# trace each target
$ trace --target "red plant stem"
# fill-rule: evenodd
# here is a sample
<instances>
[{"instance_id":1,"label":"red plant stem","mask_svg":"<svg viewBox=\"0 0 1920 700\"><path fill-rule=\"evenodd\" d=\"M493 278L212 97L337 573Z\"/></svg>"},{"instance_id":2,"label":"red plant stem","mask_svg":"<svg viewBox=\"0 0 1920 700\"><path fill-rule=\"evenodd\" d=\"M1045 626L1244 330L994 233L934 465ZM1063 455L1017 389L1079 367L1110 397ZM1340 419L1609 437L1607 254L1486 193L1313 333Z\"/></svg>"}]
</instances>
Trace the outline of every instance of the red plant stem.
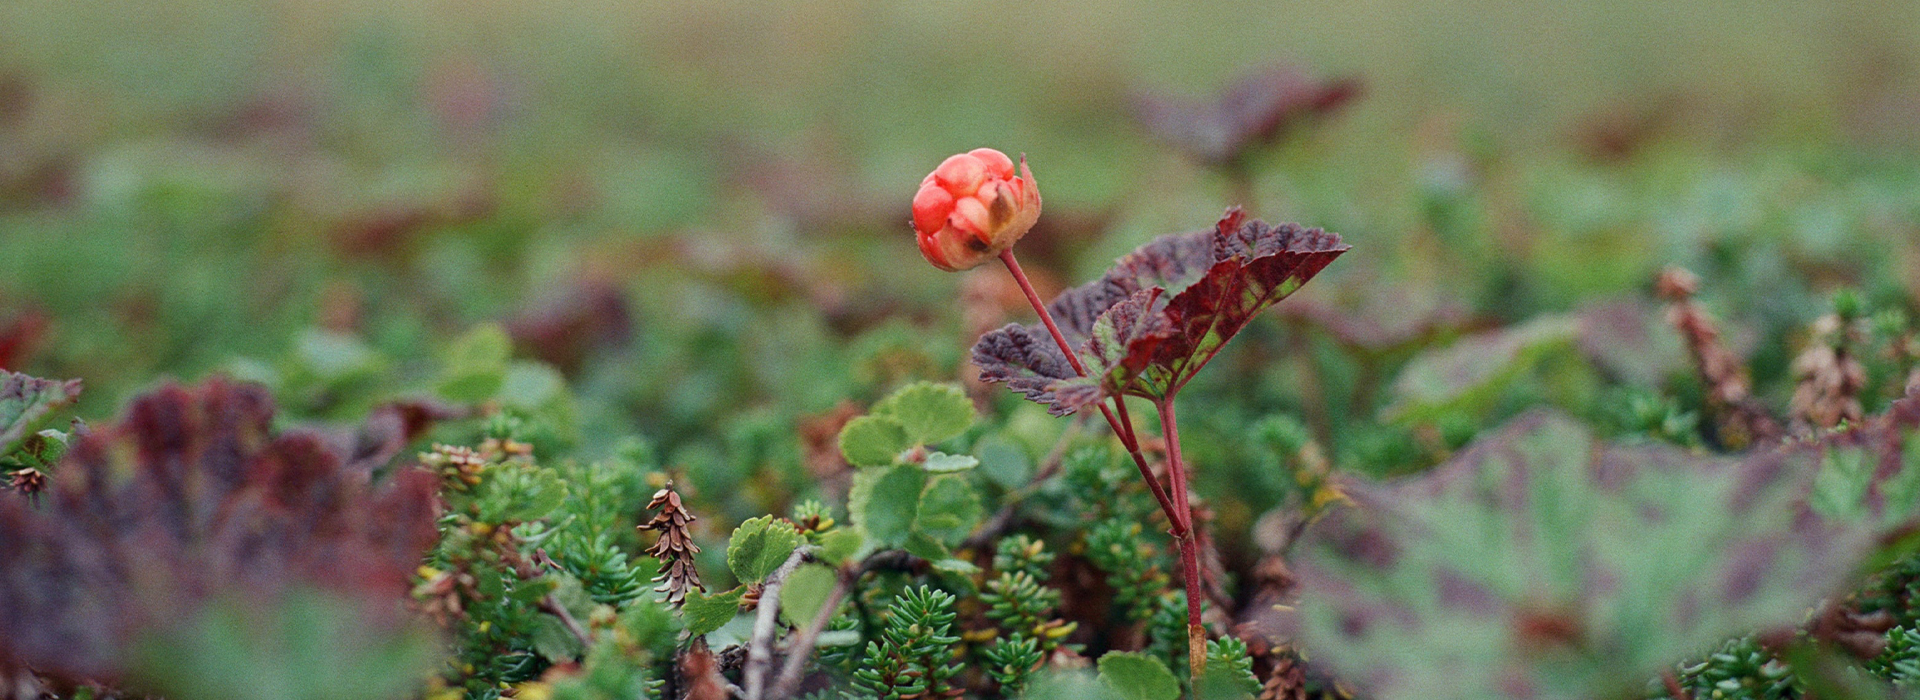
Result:
<instances>
[{"instance_id":1,"label":"red plant stem","mask_svg":"<svg viewBox=\"0 0 1920 700\"><path fill-rule=\"evenodd\" d=\"M1027 299L1037 312L1043 323L1078 375L1084 377L1088 375L1086 369L1061 332L1032 285L1009 248L1000 254L1000 258L1023 291Z\"/></svg>"},{"instance_id":2,"label":"red plant stem","mask_svg":"<svg viewBox=\"0 0 1920 700\"><path fill-rule=\"evenodd\" d=\"M1098 407L1110 427L1122 442L1169 520L1172 533L1177 539L1190 533L1190 517L1182 517L1187 511L1177 508L1167 491L1153 475L1139 447L1138 439L1123 398L1117 397L1113 400L1118 407L1119 417L1103 401ZM1061 332L1014 256L1012 249L1002 251L999 257L1016 281L1059 347L1079 376L1088 376L1085 367Z\"/></svg>"},{"instance_id":3,"label":"red plant stem","mask_svg":"<svg viewBox=\"0 0 1920 700\"><path fill-rule=\"evenodd\" d=\"M1197 683L1205 668L1206 632L1201 620L1202 600L1201 584L1197 553L1197 540L1189 527L1184 535L1178 538L1184 582L1187 595L1188 620L1189 664L1192 681ZM1162 425L1162 431L1167 443L1171 488L1177 509L1190 524L1192 518L1187 482L1187 469L1181 457L1173 395L1156 402Z\"/></svg>"}]
</instances>

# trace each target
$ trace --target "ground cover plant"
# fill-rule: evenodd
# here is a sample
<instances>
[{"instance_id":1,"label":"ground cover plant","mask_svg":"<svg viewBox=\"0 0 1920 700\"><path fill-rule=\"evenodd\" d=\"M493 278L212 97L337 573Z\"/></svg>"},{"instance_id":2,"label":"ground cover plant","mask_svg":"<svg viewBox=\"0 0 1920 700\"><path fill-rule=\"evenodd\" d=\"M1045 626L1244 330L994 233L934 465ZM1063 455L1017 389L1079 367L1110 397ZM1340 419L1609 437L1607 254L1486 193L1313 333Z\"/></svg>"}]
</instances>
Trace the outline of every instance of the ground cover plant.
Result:
<instances>
[{"instance_id":1,"label":"ground cover plant","mask_svg":"<svg viewBox=\"0 0 1920 700\"><path fill-rule=\"evenodd\" d=\"M166 57L137 36L112 37L106 4L0 10L0 699L159 698L696 699L1902 698L1920 671L1920 171L1900 34L1872 67L1848 43L1829 94L1781 70L1734 102L1708 88L1748 74L1714 74L1673 96L1630 91L1548 116L1422 87L1453 64L1410 54L1348 72L1235 57L1206 80L1130 73L1127 52L1200 64L1268 20L1243 7L1242 28L1115 3L1112 12L1194 37L1169 49L1063 20L1029 51L960 68L924 49L1002 30L969 7L941 19L846 5L611 9L530 19L504 7L459 10L524 28L425 50L394 37L410 20L322 7L286 25L342 23L345 49L309 61L335 38L283 42L285 76L243 89ZM1869 44L1908 15L1865 3L1797 24ZM644 15L652 73L573 47ZM70 56L26 35L98 32L99 55ZM185 4L175 12L239 23L255 10ZM1475 56L1471 31L1440 54Z\"/></svg>"}]
</instances>

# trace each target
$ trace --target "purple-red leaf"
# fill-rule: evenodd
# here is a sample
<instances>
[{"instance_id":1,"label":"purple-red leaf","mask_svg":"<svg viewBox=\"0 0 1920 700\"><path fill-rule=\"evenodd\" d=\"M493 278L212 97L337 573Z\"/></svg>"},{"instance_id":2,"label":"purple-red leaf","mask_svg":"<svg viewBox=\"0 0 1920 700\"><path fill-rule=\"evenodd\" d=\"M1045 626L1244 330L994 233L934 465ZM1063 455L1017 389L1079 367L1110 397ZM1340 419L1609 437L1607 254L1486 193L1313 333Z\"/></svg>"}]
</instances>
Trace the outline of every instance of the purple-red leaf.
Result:
<instances>
[{"instance_id":1,"label":"purple-red leaf","mask_svg":"<svg viewBox=\"0 0 1920 700\"><path fill-rule=\"evenodd\" d=\"M1877 534L1859 520L1809 518L1802 495L1818 461L1804 451L1784 450L1740 460L1652 445L1628 446L1602 444L1583 427L1553 413L1528 413L1420 477L1384 483L1352 483L1346 491L1358 507L1337 512L1311 529L1291 562L1301 585L1296 629L1304 649L1376 698L1420 698L1443 686L1463 697L1546 699L1625 696L1639 691L1660 669L1728 637L1797 625L1816 601L1840 590L1871 551Z\"/></svg>"},{"instance_id":2,"label":"purple-red leaf","mask_svg":"<svg viewBox=\"0 0 1920 700\"><path fill-rule=\"evenodd\" d=\"M1289 223L1275 226L1247 218L1234 207L1210 230L1164 236L1123 257L1102 278L1064 292L1048 306L1067 340L1088 368L1089 377L1080 379L1042 325L1011 325L983 336L972 353L985 381L1004 381L1031 400L1049 405L1054 414L1068 414L1107 396L1130 394L1156 399L1173 394L1261 311L1292 293L1349 248L1338 235Z\"/></svg>"},{"instance_id":3,"label":"purple-red leaf","mask_svg":"<svg viewBox=\"0 0 1920 700\"><path fill-rule=\"evenodd\" d=\"M1276 140L1294 125L1311 117L1331 113L1360 95L1358 79L1325 80L1312 76L1297 66L1281 65L1244 77L1213 102L1198 102L1147 95L1137 99L1138 118L1149 130L1197 160L1214 165L1225 165L1242 159L1255 148Z\"/></svg>"},{"instance_id":4,"label":"purple-red leaf","mask_svg":"<svg viewBox=\"0 0 1920 700\"><path fill-rule=\"evenodd\" d=\"M350 454L316 432L272 430L273 405L263 388L215 379L194 387L167 386L135 399L122 420L79 438L54 473L41 510L20 499L0 499L0 666L19 664L70 678L125 680L140 644L171 638L216 599L247 601L264 610L294 591L323 591L357 607L361 622L396 631L411 574L436 535L437 479L423 470L405 469L374 485L363 468L348 466Z\"/></svg>"}]
</instances>

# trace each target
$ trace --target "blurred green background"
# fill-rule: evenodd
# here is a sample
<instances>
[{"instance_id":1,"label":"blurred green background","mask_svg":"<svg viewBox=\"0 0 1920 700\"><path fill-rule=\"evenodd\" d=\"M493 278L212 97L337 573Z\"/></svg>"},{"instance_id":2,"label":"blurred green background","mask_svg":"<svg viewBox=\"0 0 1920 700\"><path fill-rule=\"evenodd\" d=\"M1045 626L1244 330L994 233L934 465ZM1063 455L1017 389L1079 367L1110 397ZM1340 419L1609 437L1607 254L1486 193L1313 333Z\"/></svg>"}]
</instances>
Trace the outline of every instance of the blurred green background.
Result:
<instances>
[{"instance_id":1,"label":"blurred green background","mask_svg":"<svg viewBox=\"0 0 1920 700\"><path fill-rule=\"evenodd\" d=\"M1207 101L1241 76L1280 63L1365 82L1359 101L1258 153L1249 190L1255 215L1338 230L1356 247L1306 295L1348 317L1391 324L1447 307L1481 328L1647 291L1654 270L1675 262L1703 273L1714 308L1739 323L1763 383L1785 376L1790 337L1844 284L1879 302L1911 306L1920 252L1920 5L1905 0L1567 3L1506 0L1164 3L1135 0L976 3L479 1L4 0L0 5L0 324L14 369L89 382L80 413L97 420L154 378L223 370L272 383L295 417L350 417L378 398L428 384L474 323L505 321L519 353L559 368L577 396L572 436L594 452L638 429L689 462L723 462L848 400L869 401L905 377L957 378L974 332L958 299L970 281L919 262L905 219L918 179L947 154L983 145L1029 154L1048 203L1043 223L1022 248L1050 286L1084 278L1153 235L1208 226L1229 202L1234 183L1155 139L1133 115L1140 94ZM1271 410L1306 410L1346 456L1382 448L1342 424L1372 421L1398 356L1358 367L1329 349L1335 336L1275 321L1250 331L1238 373L1215 372L1221 432ZM1266 360L1310 350L1307 371ZM998 320L1025 320L1016 302Z\"/></svg>"}]
</instances>

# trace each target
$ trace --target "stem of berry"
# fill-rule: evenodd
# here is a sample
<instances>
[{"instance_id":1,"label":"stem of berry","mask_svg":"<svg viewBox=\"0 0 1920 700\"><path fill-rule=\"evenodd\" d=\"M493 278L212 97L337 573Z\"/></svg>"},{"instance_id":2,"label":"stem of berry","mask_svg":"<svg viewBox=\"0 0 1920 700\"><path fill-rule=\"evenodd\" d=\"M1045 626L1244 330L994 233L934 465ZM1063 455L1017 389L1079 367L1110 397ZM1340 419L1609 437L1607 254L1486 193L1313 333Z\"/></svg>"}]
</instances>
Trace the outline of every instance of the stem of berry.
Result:
<instances>
[{"instance_id":1,"label":"stem of berry","mask_svg":"<svg viewBox=\"0 0 1920 700\"><path fill-rule=\"evenodd\" d=\"M1185 588L1187 593L1188 621L1189 664L1192 681L1196 683L1205 670L1206 632L1201 619L1203 596L1197 554L1197 540L1189 527L1178 540ZM1173 396L1169 395L1156 402L1167 444L1171 489L1176 506L1183 517L1191 524L1191 510L1187 485L1188 474L1181 456Z\"/></svg>"},{"instance_id":2,"label":"stem of berry","mask_svg":"<svg viewBox=\"0 0 1920 700\"><path fill-rule=\"evenodd\" d=\"M1137 436L1123 399L1115 396L1114 401L1118 408L1118 415L1103 402L1099 405L1100 412L1129 453L1169 521L1173 537L1190 539L1190 519L1184 515L1189 511L1178 508L1166 489L1156 479L1139 447ZM1022 290L1056 343L1079 376L1088 376L1085 366L1065 338L1009 248L999 256Z\"/></svg>"}]
</instances>

